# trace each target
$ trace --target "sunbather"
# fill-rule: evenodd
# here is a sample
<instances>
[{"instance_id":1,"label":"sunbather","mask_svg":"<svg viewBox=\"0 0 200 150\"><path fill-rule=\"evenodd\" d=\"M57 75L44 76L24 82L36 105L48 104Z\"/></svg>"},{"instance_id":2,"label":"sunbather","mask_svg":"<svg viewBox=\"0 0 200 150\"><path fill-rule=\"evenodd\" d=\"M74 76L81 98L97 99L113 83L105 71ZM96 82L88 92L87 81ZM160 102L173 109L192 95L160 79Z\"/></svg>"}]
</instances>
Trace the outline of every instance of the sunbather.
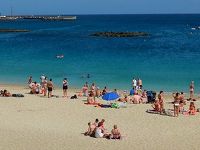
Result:
<instances>
[{"instance_id":1,"label":"sunbather","mask_svg":"<svg viewBox=\"0 0 200 150\"><path fill-rule=\"evenodd\" d=\"M5 90L4 90L2 94L3 97L11 97L12 95L9 91Z\"/></svg>"},{"instance_id":2,"label":"sunbather","mask_svg":"<svg viewBox=\"0 0 200 150\"><path fill-rule=\"evenodd\" d=\"M121 139L121 134L118 128L117 129L117 125L114 125L113 129L111 131L110 139Z\"/></svg>"},{"instance_id":3,"label":"sunbather","mask_svg":"<svg viewBox=\"0 0 200 150\"><path fill-rule=\"evenodd\" d=\"M92 94L91 92L87 98L87 103L90 104L94 104L95 100L94 102L94 96L93 98Z\"/></svg>"}]
</instances>

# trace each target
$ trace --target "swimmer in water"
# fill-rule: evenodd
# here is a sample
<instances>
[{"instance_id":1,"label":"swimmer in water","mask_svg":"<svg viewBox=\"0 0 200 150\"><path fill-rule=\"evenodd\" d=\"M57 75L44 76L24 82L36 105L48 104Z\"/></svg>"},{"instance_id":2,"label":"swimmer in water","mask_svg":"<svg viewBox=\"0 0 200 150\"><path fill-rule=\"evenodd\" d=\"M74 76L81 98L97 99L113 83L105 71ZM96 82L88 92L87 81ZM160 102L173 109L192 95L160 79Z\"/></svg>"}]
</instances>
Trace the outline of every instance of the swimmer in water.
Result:
<instances>
[{"instance_id":1,"label":"swimmer in water","mask_svg":"<svg viewBox=\"0 0 200 150\"><path fill-rule=\"evenodd\" d=\"M64 57L63 53L62 55L57 55L56 58L64 58Z\"/></svg>"}]
</instances>

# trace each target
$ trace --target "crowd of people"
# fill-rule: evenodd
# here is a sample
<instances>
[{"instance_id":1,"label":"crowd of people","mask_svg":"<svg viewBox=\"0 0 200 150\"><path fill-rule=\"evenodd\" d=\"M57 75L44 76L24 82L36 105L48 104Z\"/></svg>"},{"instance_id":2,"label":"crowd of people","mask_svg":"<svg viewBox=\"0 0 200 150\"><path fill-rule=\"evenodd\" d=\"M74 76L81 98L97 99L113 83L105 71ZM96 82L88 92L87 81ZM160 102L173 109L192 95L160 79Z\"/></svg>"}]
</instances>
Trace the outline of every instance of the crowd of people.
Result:
<instances>
[{"instance_id":1,"label":"crowd of people","mask_svg":"<svg viewBox=\"0 0 200 150\"><path fill-rule=\"evenodd\" d=\"M196 109L195 104L193 101L197 101L194 99L190 99L190 98L186 100L183 92L175 92L177 93L173 93L172 96L174 99L172 103L173 105L173 115L174 117L178 117L180 113L187 115L195 115L198 110ZM152 106L154 111L159 112L161 114L165 114L164 103L164 93L163 91L159 91L161 92L159 93L157 98L153 104ZM185 109L186 104L187 106L187 101L191 101L189 100L193 100L190 104L188 110Z\"/></svg>"},{"instance_id":2,"label":"crowd of people","mask_svg":"<svg viewBox=\"0 0 200 150\"><path fill-rule=\"evenodd\" d=\"M181 114L190 115L195 115L198 110L195 105L194 101L197 101L194 97L194 81L192 81L189 86L189 97L187 100L183 92L177 92L172 94L173 100L172 105L173 103L173 108L172 112L174 117L178 117L180 113ZM132 83L132 87L129 93L125 91L121 94L116 88L112 91L119 95L118 101L119 103L140 104L149 103L148 98L147 91L143 89L142 81L139 77L138 79L133 78ZM105 125L105 119L102 119L100 122L97 118L93 123L89 122L87 131L83 134L86 136L89 136L97 138L118 139L122 138L120 131L115 124L110 132L106 130ZM48 79L45 75L41 75L40 82L33 81L32 75L28 80L28 85L30 89L30 94L42 94L49 98L53 96L52 92L54 89L54 85L52 79ZM83 96L87 97L87 104L92 104L99 105L98 98L110 92L106 85L102 90L92 82L91 86L87 81L83 86L81 92L77 96ZM152 104L153 110L154 111L160 114L166 114L165 103L165 98L164 91L160 91L156 98L154 100ZM63 95L64 98L68 98L68 93L69 83L67 79L68 78L64 78L62 83ZM13 96L10 92L6 90L0 90L0 96L7 97ZM188 109L185 108L189 100L190 102ZM16 96L21 96L20 94Z\"/></svg>"},{"instance_id":3,"label":"crowd of people","mask_svg":"<svg viewBox=\"0 0 200 150\"><path fill-rule=\"evenodd\" d=\"M102 119L99 123L99 121L97 118L94 123L89 122L88 124L88 128L86 132L85 131L84 135L87 136L98 138L116 139L121 139L122 137L120 132L117 126L118 125L114 125L112 130L110 131L112 132L108 132L105 127L105 119Z\"/></svg>"},{"instance_id":4,"label":"crowd of people","mask_svg":"<svg viewBox=\"0 0 200 150\"><path fill-rule=\"evenodd\" d=\"M32 76L29 77L28 82L29 88L31 89L30 94L43 94L44 96L48 95L48 99L49 98L53 96L52 92L54 88L53 80L50 77L49 81L48 78L43 74L42 76L41 74L40 81L40 82L33 81ZM67 97L68 82L66 77L65 79L64 77L63 82L63 97Z\"/></svg>"}]
</instances>

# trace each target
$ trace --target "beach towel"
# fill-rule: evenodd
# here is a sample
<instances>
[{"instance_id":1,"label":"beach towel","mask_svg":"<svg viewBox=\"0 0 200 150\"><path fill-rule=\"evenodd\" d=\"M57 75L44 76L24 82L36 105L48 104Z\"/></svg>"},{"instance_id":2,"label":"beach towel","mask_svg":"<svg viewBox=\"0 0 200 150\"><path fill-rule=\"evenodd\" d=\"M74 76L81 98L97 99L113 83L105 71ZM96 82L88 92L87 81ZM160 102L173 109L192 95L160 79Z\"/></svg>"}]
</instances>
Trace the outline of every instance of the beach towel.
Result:
<instances>
[{"instance_id":1,"label":"beach towel","mask_svg":"<svg viewBox=\"0 0 200 150\"><path fill-rule=\"evenodd\" d=\"M149 113L156 114L160 114L160 112L153 110L147 109L146 112Z\"/></svg>"},{"instance_id":2,"label":"beach towel","mask_svg":"<svg viewBox=\"0 0 200 150\"><path fill-rule=\"evenodd\" d=\"M87 102L83 104L90 105L102 105L99 103L90 103Z\"/></svg>"},{"instance_id":3,"label":"beach towel","mask_svg":"<svg viewBox=\"0 0 200 150\"><path fill-rule=\"evenodd\" d=\"M111 108L111 105L102 104L98 106L102 107L100 108Z\"/></svg>"},{"instance_id":4,"label":"beach towel","mask_svg":"<svg viewBox=\"0 0 200 150\"><path fill-rule=\"evenodd\" d=\"M24 97L24 95L22 94L12 94L12 97Z\"/></svg>"}]
</instances>

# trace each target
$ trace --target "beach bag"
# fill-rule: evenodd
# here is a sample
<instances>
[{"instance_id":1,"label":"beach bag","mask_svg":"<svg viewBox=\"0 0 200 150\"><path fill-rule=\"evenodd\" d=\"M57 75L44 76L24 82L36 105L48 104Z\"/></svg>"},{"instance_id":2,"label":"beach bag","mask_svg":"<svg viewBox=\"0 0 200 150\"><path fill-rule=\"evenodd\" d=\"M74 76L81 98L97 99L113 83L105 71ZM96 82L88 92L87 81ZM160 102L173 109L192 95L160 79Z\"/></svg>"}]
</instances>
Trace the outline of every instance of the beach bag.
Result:
<instances>
[{"instance_id":1,"label":"beach bag","mask_svg":"<svg viewBox=\"0 0 200 150\"><path fill-rule=\"evenodd\" d=\"M111 108L119 108L119 105L117 103L113 103L111 106Z\"/></svg>"}]
</instances>

